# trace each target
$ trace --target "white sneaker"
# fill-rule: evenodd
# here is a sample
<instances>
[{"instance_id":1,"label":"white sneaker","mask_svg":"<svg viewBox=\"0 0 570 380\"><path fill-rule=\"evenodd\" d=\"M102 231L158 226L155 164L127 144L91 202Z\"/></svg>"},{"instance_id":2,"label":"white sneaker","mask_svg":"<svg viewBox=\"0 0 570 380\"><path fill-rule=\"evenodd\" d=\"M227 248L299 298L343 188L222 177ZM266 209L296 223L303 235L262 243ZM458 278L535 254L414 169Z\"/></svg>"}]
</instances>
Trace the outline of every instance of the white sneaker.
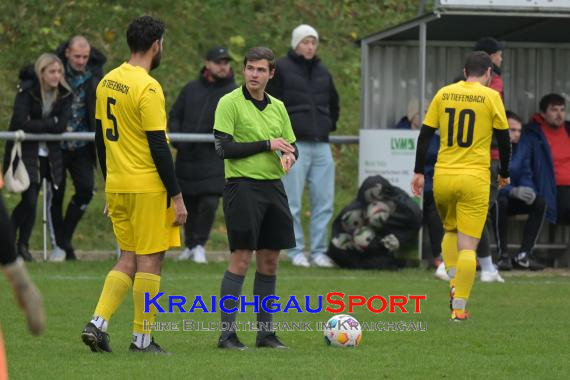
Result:
<instances>
[{"instance_id":1,"label":"white sneaker","mask_svg":"<svg viewBox=\"0 0 570 380\"><path fill-rule=\"evenodd\" d=\"M437 268L434 274L435 277L441 280L445 281L449 281L450 279L447 273L445 265L443 261L442 261Z\"/></svg>"},{"instance_id":2,"label":"white sneaker","mask_svg":"<svg viewBox=\"0 0 570 380\"><path fill-rule=\"evenodd\" d=\"M61 262L65 261L65 259L66 255L64 250L57 246L54 246L51 255L49 259L49 261L54 262Z\"/></svg>"},{"instance_id":3,"label":"white sneaker","mask_svg":"<svg viewBox=\"0 0 570 380\"><path fill-rule=\"evenodd\" d=\"M481 282L492 283L490 282L495 282L504 283L505 281L501 276L499 272L497 271L493 272L487 271L481 271L480 276L480 278Z\"/></svg>"},{"instance_id":4,"label":"white sneaker","mask_svg":"<svg viewBox=\"0 0 570 380\"><path fill-rule=\"evenodd\" d=\"M185 248L182 252L177 258L177 261L181 261L188 260L193 256L194 252L188 248Z\"/></svg>"},{"instance_id":5,"label":"white sneaker","mask_svg":"<svg viewBox=\"0 0 570 380\"><path fill-rule=\"evenodd\" d=\"M310 267L310 265L306 257L301 253L297 254L291 259L291 261L293 266L303 267L306 268Z\"/></svg>"},{"instance_id":6,"label":"white sneaker","mask_svg":"<svg viewBox=\"0 0 570 380\"><path fill-rule=\"evenodd\" d=\"M335 266L334 262L326 255L324 254L318 254L313 257L311 257L311 261L314 266L325 268L331 268Z\"/></svg>"},{"instance_id":7,"label":"white sneaker","mask_svg":"<svg viewBox=\"0 0 570 380\"><path fill-rule=\"evenodd\" d=\"M207 264L206 253L204 247L200 245L198 245L192 249L193 255L193 256L192 260L196 263L203 264Z\"/></svg>"}]
</instances>

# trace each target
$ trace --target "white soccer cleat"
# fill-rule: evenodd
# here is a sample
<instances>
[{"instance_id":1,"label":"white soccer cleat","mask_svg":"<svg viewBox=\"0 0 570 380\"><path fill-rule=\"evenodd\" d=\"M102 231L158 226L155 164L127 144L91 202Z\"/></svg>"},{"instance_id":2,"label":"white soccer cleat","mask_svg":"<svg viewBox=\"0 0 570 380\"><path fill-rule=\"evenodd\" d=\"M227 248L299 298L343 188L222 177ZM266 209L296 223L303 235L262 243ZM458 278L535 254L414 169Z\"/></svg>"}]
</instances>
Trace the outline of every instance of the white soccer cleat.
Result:
<instances>
[{"instance_id":1,"label":"white soccer cleat","mask_svg":"<svg viewBox=\"0 0 570 380\"><path fill-rule=\"evenodd\" d=\"M310 264L307 259L303 254L299 253L300 254L296 254L291 260L293 266L302 267L306 268L310 267Z\"/></svg>"},{"instance_id":2,"label":"white soccer cleat","mask_svg":"<svg viewBox=\"0 0 570 380\"><path fill-rule=\"evenodd\" d=\"M54 262L61 262L65 261L66 255L64 250L57 246L54 246L54 247L50 256L49 261Z\"/></svg>"},{"instance_id":3,"label":"white soccer cleat","mask_svg":"<svg viewBox=\"0 0 570 380\"><path fill-rule=\"evenodd\" d=\"M450 279L448 274L447 273L445 265L443 261L438 265L438 266L435 272L434 271L434 276L439 279L445 281L449 281Z\"/></svg>"},{"instance_id":4,"label":"white soccer cleat","mask_svg":"<svg viewBox=\"0 0 570 380\"><path fill-rule=\"evenodd\" d=\"M485 271L481 271L480 278L481 282L491 283L493 282L504 283L505 281L502 277L498 271L493 272Z\"/></svg>"},{"instance_id":5,"label":"white soccer cleat","mask_svg":"<svg viewBox=\"0 0 570 380\"><path fill-rule=\"evenodd\" d=\"M204 248L202 245L198 245L192 249L193 254L193 258L192 259L195 263L202 264L207 264L206 253Z\"/></svg>"},{"instance_id":6,"label":"white soccer cleat","mask_svg":"<svg viewBox=\"0 0 570 380\"><path fill-rule=\"evenodd\" d=\"M188 248L185 248L177 258L177 261L181 261L188 260L193 256L194 252Z\"/></svg>"},{"instance_id":7,"label":"white soccer cleat","mask_svg":"<svg viewBox=\"0 0 570 380\"><path fill-rule=\"evenodd\" d=\"M311 260L313 265L318 267L325 268L332 268L335 266L334 263L327 255L323 254L318 254L311 258Z\"/></svg>"}]
</instances>

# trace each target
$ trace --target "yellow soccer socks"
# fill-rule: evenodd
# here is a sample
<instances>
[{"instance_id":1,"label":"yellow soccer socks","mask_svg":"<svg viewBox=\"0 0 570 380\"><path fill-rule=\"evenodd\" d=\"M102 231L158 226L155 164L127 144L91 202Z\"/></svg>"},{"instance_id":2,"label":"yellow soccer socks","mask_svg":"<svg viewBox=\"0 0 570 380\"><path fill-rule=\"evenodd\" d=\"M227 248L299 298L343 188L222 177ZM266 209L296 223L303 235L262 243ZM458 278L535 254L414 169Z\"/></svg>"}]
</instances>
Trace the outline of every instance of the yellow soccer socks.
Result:
<instances>
[{"instance_id":1,"label":"yellow soccer socks","mask_svg":"<svg viewBox=\"0 0 570 380\"><path fill-rule=\"evenodd\" d=\"M476 271L476 252L473 250L463 250L459 252L459 257L457 263L457 268L455 286L455 296L453 302L453 310L460 309L464 310L472 288L474 283Z\"/></svg>"},{"instance_id":2,"label":"yellow soccer socks","mask_svg":"<svg viewBox=\"0 0 570 380\"><path fill-rule=\"evenodd\" d=\"M115 270L113 270L108 273L97 305L95 311L93 320L91 322L99 329L103 331L107 330L108 322L124 300L130 289L133 283L132 279L125 273Z\"/></svg>"},{"instance_id":3,"label":"yellow soccer socks","mask_svg":"<svg viewBox=\"0 0 570 380\"><path fill-rule=\"evenodd\" d=\"M441 244L442 254L447 272L450 278L450 287L453 287L455 284L455 279L456 269L458 258L458 244L457 233L453 232L445 232L443 239Z\"/></svg>"},{"instance_id":4,"label":"yellow soccer socks","mask_svg":"<svg viewBox=\"0 0 570 380\"><path fill-rule=\"evenodd\" d=\"M150 305L149 312L144 313L145 293L148 293L148 298L151 299L156 296L160 289L160 283L161 277L158 275L141 272L137 272L135 275L135 279L133 287L134 314L133 335L133 343L139 348L146 348L150 343L150 324L154 323L157 312L156 307Z\"/></svg>"}]
</instances>

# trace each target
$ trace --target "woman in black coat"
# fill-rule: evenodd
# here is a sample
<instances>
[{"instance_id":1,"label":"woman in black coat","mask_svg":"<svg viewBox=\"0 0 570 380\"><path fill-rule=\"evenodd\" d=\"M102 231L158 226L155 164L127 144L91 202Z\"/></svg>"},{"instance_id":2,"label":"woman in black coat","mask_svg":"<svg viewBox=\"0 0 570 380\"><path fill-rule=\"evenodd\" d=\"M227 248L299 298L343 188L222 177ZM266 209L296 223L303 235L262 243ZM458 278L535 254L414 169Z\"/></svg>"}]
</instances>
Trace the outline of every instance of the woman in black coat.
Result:
<instances>
[{"instance_id":1,"label":"woman in black coat","mask_svg":"<svg viewBox=\"0 0 570 380\"><path fill-rule=\"evenodd\" d=\"M34 67L25 67L20 73L20 83L16 97L12 118L10 124L10 131L22 130L26 133L63 133L66 129L67 124L71 111L71 91L65 80L63 65L58 57L53 54L44 53L36 61ZM30 178L30 187L22 193L22 199L13 211L11 218L14 229L17 236L17 253L27 261L32 259L28 249L28 244L35 221L37 200L42 179L46 178L53 188L57 188L61 183L63 177L62 154L59 141L49 142L26 141L22 143L22 160ZM5 149L4 170L8 168L13 142L8 142Z\"/></svg>"}]
</instances>

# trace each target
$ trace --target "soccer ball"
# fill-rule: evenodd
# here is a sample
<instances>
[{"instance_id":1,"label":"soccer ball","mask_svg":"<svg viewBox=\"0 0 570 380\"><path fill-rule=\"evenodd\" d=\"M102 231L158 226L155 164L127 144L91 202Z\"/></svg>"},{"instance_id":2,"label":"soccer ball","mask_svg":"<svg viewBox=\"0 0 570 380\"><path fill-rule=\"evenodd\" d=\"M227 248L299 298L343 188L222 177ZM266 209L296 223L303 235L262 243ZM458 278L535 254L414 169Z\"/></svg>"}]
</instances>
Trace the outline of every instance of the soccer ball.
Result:
<instances>
[{"instance_id":1,"label":"soccer ball","mask_svg":"<svg viewBox=\"0 0 570 380\"><path fill-rule=\"evenodd\" d=\"M361 327L358 321L349 315L341 314L343 315L335 315L327 321L324 332L324 342L328 345L343 347L355 347L360 344L362 337L362 332Z\"/></svg>"},{"instance_id":2,"label":"soccer ball","mask_svg":"<svg viewBox=\"0 0 570 380\"><path fill-rule=\"evenodd\" d=\"M341 221L342 227L345 232L351 232L360 227L364 226L364 214L361 208L349 210L342 214Z\"/></svg>"},{"instance_id":3,"label":"soccer ball","mask_svg":"<svg viewBox=\"0 0 570 380\"><path fill-rule=\"evenodd\" d=\"M352 235L345 233L341 233L332 238L332 244L337 248L342 250L346 250L354 248L354 245L352 239Z\"/></svg>"},{"instance_id":4,"label":"soccer ball","mask_svg":"<svg viewBox=\"0 0 570 380\"><path fill-rule=\"evenodd\" d=\"M391 205L385 202L380 201L376 201L369 204L367 208L367 218L371 226L379 229L382 228L385 223L389 217L392 211Z\"/></svg>"},{"instance_id":5,"label":"soccer ball","mask_svg":"<svg viewBox=\"0 0 570 380\"><path fill-rule=\"evenodd\" d=\"M367 203L369 203L382 200L384 198L382 192L382 184L378 183L377 183L365 191L364 192L364 198Z\"/></svg>"},{"instance_id":6,"label":"soccer ball","mask_svg":"<svg viewBox=\"0 0 570 380\"><path fill-rule=\"evenodd\" d=\"M354 244L358 250L363 251L367 248L375 237L375 233L373 229L367 226L364 226L354 231L353 238Z\"/></svg>"}]
</instances>

